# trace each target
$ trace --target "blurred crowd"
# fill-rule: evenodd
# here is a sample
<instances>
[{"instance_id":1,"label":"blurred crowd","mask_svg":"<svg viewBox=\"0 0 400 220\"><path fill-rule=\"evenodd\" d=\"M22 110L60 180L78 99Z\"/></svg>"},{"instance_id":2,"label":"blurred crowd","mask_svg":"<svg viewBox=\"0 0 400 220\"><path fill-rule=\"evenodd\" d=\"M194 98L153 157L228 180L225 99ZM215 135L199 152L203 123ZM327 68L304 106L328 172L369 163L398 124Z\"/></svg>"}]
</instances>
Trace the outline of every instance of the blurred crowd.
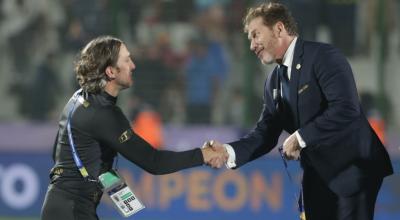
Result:
<instances>
[{"instance_id":1,"label":"blurred crowd","mask_svg":"<svg viewBox=\"0 0 400 220\"><path fill-rule=\"evenodd\" d=\"M4 92L2 98L11 97L14 101L15 114L7 114L11 117L37 121L44 121L56 119L65 101L77 87L73 69L74 57L89 40L99 35L114 35L124 40L130 50L137 68L133 74L134 86L122 100L124 108L131 119L137 118L141 112L152 112L159 123L231 125L241 127L245 126L248 120L253 122L257 119L262 100L262 82L265 77L265 72L248 50L249 45L242 29L242 18L248 6L259 1L242 0L102 0L0 0L0 71L1 79L0 86ZM379 0L283 0L292 10L299 24L300 36L308 40L317 40L322 27L325 31L323 38L338 47L349 57L370 55L371 36L377 31ZM385 24L388 30L395 29L399 22L397 16L400 6L400 1L387 0L385 4Z\"/></svg>"}]
</instances>

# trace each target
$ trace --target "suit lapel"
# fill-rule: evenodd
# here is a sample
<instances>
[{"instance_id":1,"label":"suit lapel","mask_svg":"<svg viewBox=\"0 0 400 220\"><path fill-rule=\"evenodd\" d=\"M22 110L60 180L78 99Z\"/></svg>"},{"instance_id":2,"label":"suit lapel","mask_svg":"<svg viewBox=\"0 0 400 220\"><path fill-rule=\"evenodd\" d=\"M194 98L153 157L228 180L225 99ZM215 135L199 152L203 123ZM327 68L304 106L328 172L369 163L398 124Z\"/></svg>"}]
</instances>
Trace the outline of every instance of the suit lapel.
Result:
<instances>
[{"instance_id":1,"label":"suit lapel","mask_svg":"<svg viewBox=\"0 0 400 220\"><path fill-rule=\"evenodd\" d=\"M298 113L298 85L301 72L303 63L303 57L302 59L303 51L303 41L299 38L298 37L295 47L292 65L291 69L290 88L290 104L293 111L294 120L295 122L295 126L297 127L299 126Z\"/></svg>"}]
</instances>

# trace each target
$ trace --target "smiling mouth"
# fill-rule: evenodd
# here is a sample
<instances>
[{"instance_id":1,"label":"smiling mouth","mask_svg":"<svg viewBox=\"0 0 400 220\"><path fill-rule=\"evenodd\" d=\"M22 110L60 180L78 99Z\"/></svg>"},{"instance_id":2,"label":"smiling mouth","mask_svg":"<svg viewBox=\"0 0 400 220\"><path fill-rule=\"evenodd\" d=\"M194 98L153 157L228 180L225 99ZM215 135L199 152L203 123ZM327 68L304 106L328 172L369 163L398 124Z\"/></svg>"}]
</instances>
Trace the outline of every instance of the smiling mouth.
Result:
<instances>
[{"instance_id":1,"label":"smiling mouth","mask_svg":"<svg viewBox=\"0 0 400 220\"><path fill-rule=\"evenodd\" d=\"M262 53L263 49L259 50L256 54L259 59Z\"/></svg>"}]
</instances>

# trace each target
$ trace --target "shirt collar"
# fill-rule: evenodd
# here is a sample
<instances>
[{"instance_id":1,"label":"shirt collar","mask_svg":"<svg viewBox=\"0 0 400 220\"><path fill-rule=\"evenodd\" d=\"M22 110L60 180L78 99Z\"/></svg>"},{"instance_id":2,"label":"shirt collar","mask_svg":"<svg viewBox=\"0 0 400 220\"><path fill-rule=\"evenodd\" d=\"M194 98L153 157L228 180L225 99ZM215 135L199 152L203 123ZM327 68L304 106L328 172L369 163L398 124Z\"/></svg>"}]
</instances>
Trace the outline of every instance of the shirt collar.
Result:
<instances>
[{"instance_id":1,"label":"shirt collar","mask_svg":"<svg viewBox=\"0 0 400 220\"><path fill-rule=\"evenodd\" d=\"M100 92L100 96L102 97L107 101L113 104L116 104L117 100L117 97L115 97L111 95L105 91L104 90Z\"/></svg>"},{"instance_id":2,"label":"shirt collar","mask_svg":"<svg viewBox=\"0 0 400 220\"><path fill-rule=\"evenodd\" d=\"M290 44L283 58L282 64L289 68L291 68L293 60L295 45L298 37L295 37Z\"/></svg>"}]
</instances>

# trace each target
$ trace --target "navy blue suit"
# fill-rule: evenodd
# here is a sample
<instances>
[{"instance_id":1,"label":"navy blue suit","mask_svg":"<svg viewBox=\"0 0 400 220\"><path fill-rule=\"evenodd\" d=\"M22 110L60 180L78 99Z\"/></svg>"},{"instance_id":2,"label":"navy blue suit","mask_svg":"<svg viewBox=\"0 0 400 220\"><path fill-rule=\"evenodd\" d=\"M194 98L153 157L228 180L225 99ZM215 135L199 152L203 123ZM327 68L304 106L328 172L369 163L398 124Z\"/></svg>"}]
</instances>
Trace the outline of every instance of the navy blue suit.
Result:
<instances>
[{"instance_id":1,"label":"navy blue suit","mask_svg":"<svg viewBox=\"0 0 400 220\"><path fill-rule=\"evenodd\" d=\"M338 196L350 197L365 188L365 184L371 180L380 180L384 177L393 173L391 163L386 150L370 126L360 107L356 86L351 68L345 57L336 49L330 45L321 43L304 41L298 38L295 47L290 82L290 104L291 114L280 110L277 95L274 96L274 90L279 90L278 67L271 73L265 83L263 110L254 130L239 140L231 143L236 155L236 163L238 167L267 153L275 147L282 130L286 130L290 134L297 130L307 145L301 152L301 164L305 173L312 170L313 176L317 176L319 181L326 186L329 191ZM303 181L303 187L306 195L309 181Z\"/></svg>"}]
</instances>

